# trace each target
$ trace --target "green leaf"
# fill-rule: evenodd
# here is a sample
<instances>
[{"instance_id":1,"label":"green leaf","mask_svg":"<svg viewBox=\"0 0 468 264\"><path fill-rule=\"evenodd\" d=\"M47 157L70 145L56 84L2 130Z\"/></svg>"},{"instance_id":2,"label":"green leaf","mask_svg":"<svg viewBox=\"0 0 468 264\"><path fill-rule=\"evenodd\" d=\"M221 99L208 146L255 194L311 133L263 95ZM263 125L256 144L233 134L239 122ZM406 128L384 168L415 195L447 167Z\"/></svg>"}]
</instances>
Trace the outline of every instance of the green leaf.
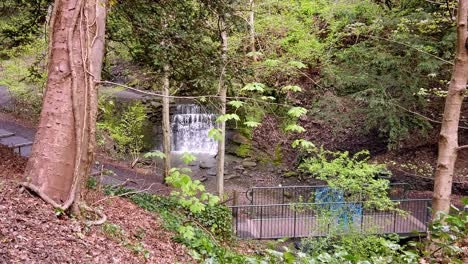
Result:
<instances>
[{"instance_id":1,"label":"green leaf","mask_svg":"<svg viewBox=\"0 0 468 264\"><path fill-rule=\"evenodd\" d=\"M298 86L293 85L289 85L284 87L283 86L282 91L285 91L300 92L302 91L302 88Z\"/></svg>"},{"instance_id":2,"label":"green leaf","mask_svg":"<svg viewBox=\"0 0 468 264\"><path fill-rule=\"evenodd\" d=\"M240 121L240 117L236 114L226 114L219 116L216 121L218 123L225 122L229 120L233 120Z\"/></svg>"},{"instance_id":3,"label":"green leaf","mask_svg":"<svg viewBox=\"0 0 468 264\"><path fill-rule=\"evenodd\" d=\"M210 194L208 198L208 204L211 206L215 206L220 200L221 199L217 196L213 195Z\"/></svg>"},{"instance_id":4,"label":"green leaf","mask_svg":"<svg viewBox=\"0 0 468 264\"><path fill-rule=\"evenodd\" d=\"M287 63L289 64L288 65L292 66L299 69L307 68L307 66L303 63L299 61L291 61Z\"/></svg>"},{"instance_id":5,"label":"green leaf","mask_svg":"<svg viewBox=\"0 0 468 264\"><path fill-rule=\"evenodd\" d=\"M186 226L180 226L178 229L179 234L181 234L184 238L188 240L192 240L195 236L195 232L193 227L188 225Z\"/></svg>"},{"instance_id":6,"label":"green leaf","mask_svg":"<svg viewBox=\"0 0 468 264\"><path fill-rule=\"evenodd\" d=\"M468 205L468 197L464 197L462 198L461 199L462 204L463 202L463 205Z\"/></svg>"},{"instance_id":7,"label":"green leaf","mask_svg":"<svg viewBox=\"0 0 468 264\"><path fill-rule=\"evenodd\" d=\"M294 255L290 252L285 252L284 251L283 256L285 263L291 264L289 263L294 263L295 259Z\"/></svg>"},{"instance_id":8,"label":"green leaf","mask_svg":"<svg viewBox=\"0 0 468 264\"><path fill-rule=\"evenodd\" d=\"M238 109L239 108L244 104L244 102L236 100L228 102L228 104Z\"/></svg>"},{"instance_id":9,"label":"green leaf","mask_svg":"<svg viewBox=\"0 0 468 264\"><path fill-rule=\"evenodd\" d=\"M240 90L243 91L254 91L263 93L265 89L266 86L264 84L255 82L253 83L249 83Z\"/></svg>"},{"instance_id":10,"label":"green leaf","mask_svg":"<svg viewBox=\"0 0 468 264\"><path fill-rule=\"evenodd\" d=\"M307 109L306 109L302 107L295 107L291 108L288 112L288 116L289 115L293 117L298 118L301 116L306 114L307 113Z\"/></svg>"},{"instance_id":11,"label":"green leaf","mask_svg":"<svg viewBox=\"0 0 468 264\"><path fill-rule=\"evenodd\" d=\"M271 96L261 96L261 100L267 101L268 100L274 101L277 99L275 97Z\"/></svg>"},{"instance_id":12,"label":"green leaf","mask_svg":"<svg viewBox=\"0 0 468 264\"><path fill-rule=\"evenodd\" d=\"M269 67L274 67L279 65L280 63L281 65L281 61L278 60L268 59L264 61L263 64Z\"/></svg>"},{"instance_id":13,"label":"green leaf","mask_svg":"<svg viewBox=\"0 0 468 264\"><path fill-rule=\"evenodd\" d=\"M165 158L165 154L160 151L156 151L158 150L150 152L144 154L144 158L158 158L163 159Z\"/></svg>"},{"instance_id":14,"label":"green leaf","mask_svg":"<svg viewBox=\"0 0 468 264\"><path fill-rule=\"evenodd\" d=\"M261 52L256 51L254 52L250 52L245 55L248 57L252 57L256 56L259 57L263 55Z\"/></svg>"},{"instance_id":15,"label":"green leaf","mask_svg":"<svg viewBox=\"0 0 468 264\"><path fill-rule=\"evenodd\" d=\"M251 121L247 121L243 123L245 124L243 125L246 125L248 127L254 128L259 126L260 124L259 122Z\"/></svg>"},{"instance_id":16,"label":"green leaf","mask_svg":"<svg viewBox=\"0 0 468 264\"><path fill-rule=\"evenodd\" d=\"M299 146L304 149L310 149L315 148L315 145L311 142L307 140L301 139L297 140L296 140L292 143L292 147L295 148Z\"/></svg>"},{"instance_id":17,"label":"green leaf","mask_svg":"<svg viewBox=\"0 0 468 264\"><path fill-rule=\"evenodd\" d=\"M217 128L215 128L211 129L208 133L208 136L212 138L217 141L220 141L222 138L221 129Z\"/></svg>"},{"instance_id":18,"label":"green leaf","mask_svg":"<svg viewBox=\"0 0 468 264\"><path fill-rule=\"evenodd\" d=\"M191 162L196 160L196 157L193 155L187 152L184 152L182 156L181 155L181 160L186 164L192 163Z\"/></svg>"},{"instance_id":19,"label":"green leaf","mask_svg":"<svg viewBox=\"0 0 468 264\"><path fill-rule=\"evenodd\" d=\"M301 133L305 131L305 129L303 127L296 124L291 124L293 125L288 125L285 129L286 131L291 132L296 132Z\"/></svg>"}]
</instances>

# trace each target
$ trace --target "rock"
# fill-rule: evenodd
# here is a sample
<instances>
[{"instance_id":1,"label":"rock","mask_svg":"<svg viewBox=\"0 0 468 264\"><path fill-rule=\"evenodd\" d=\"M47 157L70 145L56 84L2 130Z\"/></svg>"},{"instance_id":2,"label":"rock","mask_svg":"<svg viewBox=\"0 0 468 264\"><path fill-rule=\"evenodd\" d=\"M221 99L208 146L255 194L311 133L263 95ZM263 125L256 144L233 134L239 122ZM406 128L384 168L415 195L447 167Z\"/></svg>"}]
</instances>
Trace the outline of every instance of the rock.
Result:
<instances>
[{"instance_id":1,"label":"rock","mask_svg":"<svg viewBox=\"0 0 468 264\"><path fill-rule=\"evenodd\" d=\"M257 165L257 163L253 161L250 161L246 160L248 161L243 161L242 164L243 167L248 168L256 167Z\"/></svg>"},{"instance_id":2,"label":"rock","mask_svg":"<svg viewBox=\"0 0 468 264\"><path fill-rule=\"evenodd\" d=\"M226 144L226 154L230 154L236 156L237 156L236 153L238 146L234 144Z\"/></svg>"},{"instance_id":3,"label":"rock","mask_svg":"<svg viewBox=\"0 0 468 264\"><path fill-rule=\"evenodd\" d=\"M293 171L288 171L290 172L285 172L283 175L283 177L287 178L292 177L297 177L299 174L298 173Z\"/></svg>"},{"instance_id":4,"label":"rock","mask_svg":"<svg viewBox=\"0 0 468 264\"><path fill-rule=\"evenodd\" d=\"M251 141L248 138L237 132L233 133L233 134L231 138L231 141L238 144L243 144L250 145Z\"/></svg>"},{"instance_id":5,"label":"rock","mask_svg":"<svg viewBox=\"0 0 468 264\"><path fill-rule=\"evenodd\" d=\"M201 179L200 177L200 182L204 182L207 181L207 177L202 177Z\"/></svg>"},{"instance_id":6,"label":"rock","mask_svg":"<svg viewBox=\"0 0 468 264\"><path fill-rule=\"evenodd\" d=\"M209 163L204 161L202 161L199 163L199 167L202 169L209 169L214 167L214 164Z\"/></svg>"},{"instance_id":7,"label":"rock","mask_svg":"<svg viewBox=\"0 0 468 264\"><path fill-rule=\"evenodd\" d=\"M237 178L240 178L240 175L234 174L228 174L230 175L225 175L225 180L229 180Z\"/></svg>"},{"instance_id":8,"label":"rock","mask_svg":"<svg viewBox=\"0 0 468 264\"><path fill-rule=\"evenodd\" d=\"M234 170L241 171L245 170L243 169L245 168L241 165L238 165L234 167Z\"/></svg>"},{"instance_id":9,"label":"rock","mask_svg":"<svg viewBox=\"0 0 468 264\"><path fill-rule=\"evenodd\" d=\"M215 170L208 170L207 175L210 176L216 176L217 174Z\"/></svg>"},{"instance_id":10,"label":"rock","mask_svg":"<svg viewBox=\"0 0 468 264\"><path fill-rule=\"evenodd\" d=\"M161 103L155 101L151 101L150 104L152 107L157 108L161 107Z\"/></svg>"}]
</instances>

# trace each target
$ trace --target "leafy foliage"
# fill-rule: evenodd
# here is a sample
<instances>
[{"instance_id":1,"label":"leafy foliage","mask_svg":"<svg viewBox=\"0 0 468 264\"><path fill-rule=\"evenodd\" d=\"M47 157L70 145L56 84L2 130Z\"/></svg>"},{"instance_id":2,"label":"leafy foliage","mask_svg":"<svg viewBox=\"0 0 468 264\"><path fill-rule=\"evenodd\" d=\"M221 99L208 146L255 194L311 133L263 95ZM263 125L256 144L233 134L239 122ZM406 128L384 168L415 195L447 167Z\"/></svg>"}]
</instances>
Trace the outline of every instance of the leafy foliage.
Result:
<instances>
[{"instance_id":1,"label":"leafy foliage","mask_svg":"<svg viewBox=\"0 0 468 264\"><path fill-rule=\"evenodd\" d=\"M229 101L228 104L236 108L237 109L241 107L243 104L244 106L244 102L236 100L232 100L234 101Z\"/></svg>"},{"instance_id":2,"label":"leafy foliage","mask_svg":"<svg viewBox=\"0 0 468 264\"><path fill-rule=\"evenodd\" d=\"M101 113L101 118L97 123L98 133L98 143L104 145L108 143L106 137L107 134L115 144L118 153L122 155L123 154L128 153L132 155L136 158L144 147L144 139L145 135L144 133L146 118L146 110L144 105L139 102L130 105L121 112L121 117L115 114L117 112L114 101L110 100L108 101L100 100L99 109Z\"/></svg>"},{"instance_id":3,"label":"leafy foliage","mask_svg":"<svg viewBox=\"0 0 468 264\"><path fill-rule=\"evenodd\" d=\"M41 33L43 33L43 27L46 21L47 8L52 2L52 0L31 0L27 1L21 0L5 0L0 3L0 36L3 36L0 40L0 45L5 48L0 51L0 56L5 50L34 42Z\"/></svg>"},{"instance_id":4,"label":"leafy foliage","mask_svg":"<svg viewBox=\"0 0 468 264\"><path fill-rule=\"evenodd\" d=\"M37 39L30 43L3 51L4 55L10 58L0 62L1 71L0 72L0 86L6 86L13 100L12 111L25 117L34 119L38 118L41 110L42 104L43 93L47 77L44 52L47 46L43 39Z\"/></svg>"},{"instance_id":5,"label":"leafy foliage","mask_svg":"<svg viewBox=\"0 0 468 264\"><path fill-rule=\"evenodd\" d=\"M249 91L263 93L265 90L265 84L255 82L253 83L249 83L242 88L241 91Z\"/></svg>"},{"instance_id":6,"label":"leafy foliage","mask_svg":"<svg viewBox=\"0 0 468 264\"><path fill-rule=\"evenodd\" d=\"M144 154L144 158L156 158L163 159L165 158L165 154L163 152L159 151L151 151L153 152L148 152Z\"/></svg>"},{"instance_id":7,"label":"leafy foliage","mask_svg":"<svg viewBox=\"0 0 468 264\"><path fill-rule=\"evenodd\" d=\"M222 138L221 129L218 128L214 128L212 129L208 132L208 136L212 138L217 141L221 140Z\"/></svg>"},{"instance_id":8,"label":"leafy foliage","mask_svg":"<svg viewBox=\"0 0 468 264\"><path fill-rule=\"evenodd\" d=\"M240 117L236 114L225 114L220 116L216 119L217 124L218 123L225 122L231 120L240 121Z\"/></svg>"},{"instance_id":9,"label":"leafy foliage","mask_svg":"<svg viewBox=\"0 0 468 264\"><path fill-rule=\"evenodd\" d=\"M456 209L452 214L439 213L434 221L430 223L429 230L430 235L429 240L422 243L412 243L420 249L420 253L427 261L442 263L446 262L453 263L464 263L463 255L465 250L462 248L463 242L466 247L468 232L468 214L466 211ZM462 201L465 206L468 206L468 198L464 197Z\"/></svg>"},{"instance_id":10,"label":"leafy foliage","mask_svg":"<svg viewBox=\"0 0 468 264\"><path fill-rule=\"evenodd\" d=\"M285 129L285 131L290 132L288 131L293 132L301 133L305 131L305 130L302 126L295 124L290 124L292 125L288 125Z\"/></svg>"},{"instance_id":11,"label":"leafy foliage","mask_svg":"<svg viewBox=\"0 0 468 264\"><path fill-rule=\"evenodd\" d=\"M311 156L303 160L298 169L312 177L328 182L327 183L330 187L335 189L342 190L347 194L348 201L365 201L364 206L382 210L386 209L393 208L394 204L387 195L389 186L389 180L378 178L378 174L385 170L385 165L370 164L368 161L369 155L369 151L361 151L351 156L346 152L335 152L326 150L322 147L318 148L305 141L297 141L296 146L304 145Z\"/></svg>"},{"instance_id":12,"label":"leafy foliage","mask_svg":"<svg viewBox=\"0 0 468 264\"><path fill-rule=\"evenodd\" d=\"M295 107L291 108L288 112L288 115L292 116L290 117L298 118L307 113L307 109L306 109L302 107Z\"/></svg>"}]
</instances>

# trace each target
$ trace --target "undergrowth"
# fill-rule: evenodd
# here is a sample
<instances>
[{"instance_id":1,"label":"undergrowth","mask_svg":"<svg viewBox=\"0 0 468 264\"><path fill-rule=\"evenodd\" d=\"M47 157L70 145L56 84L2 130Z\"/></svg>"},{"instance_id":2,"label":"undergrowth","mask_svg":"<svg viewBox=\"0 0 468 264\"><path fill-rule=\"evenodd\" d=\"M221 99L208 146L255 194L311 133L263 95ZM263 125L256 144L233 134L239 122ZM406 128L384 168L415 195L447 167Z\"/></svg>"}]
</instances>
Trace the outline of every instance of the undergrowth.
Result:
<instances>
[{"instance_id":1,"label":"undergrowth","mask_svg":"<svg viewBox=\"0 0 468 264\"><path fill-rule=\"evenodd\" d=\"M146 193L137 193L128 198L140 207L151 212L157 213L162 219L163 227L168 230L176 233L174 240L186 246L191 250L192 257L196 260L208 263L244 263L246 256L237 253L230 249L230 245L233 241L231 227L231 218L230 211L226 206L207 207L202 213L193 213L183 208L176 197L162 197ZM107 194L116 195L129 191L123 188L118 189L107 189Z\"/></svg>"}]
</instances>

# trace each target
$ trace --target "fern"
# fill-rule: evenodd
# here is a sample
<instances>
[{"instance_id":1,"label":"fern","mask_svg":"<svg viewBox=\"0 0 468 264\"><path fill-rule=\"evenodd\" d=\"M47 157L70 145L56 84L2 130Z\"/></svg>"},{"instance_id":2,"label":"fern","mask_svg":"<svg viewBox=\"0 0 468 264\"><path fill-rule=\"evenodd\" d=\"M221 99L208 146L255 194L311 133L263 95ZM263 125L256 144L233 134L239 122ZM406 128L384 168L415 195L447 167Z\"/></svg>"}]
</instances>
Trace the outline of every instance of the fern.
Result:
<instances>
[{"instance_id":1,"label":"fern","mask_svg":"<svg viewBox=\"0 0 468 264\"><path fill-rule=\"evenodd\" d=\"M241 90L242 91L251 91L263 93L265 90L265 85L261 83L253 82L255 83L250 83L244 86Z\"/></svg>"},{"instance_id":2,"label":"fern","mask_svg":"<svg viewBox=\"0 0 468 264\"><path fill-rule=\"evenodd\" d=\"M307 113L307 109L306 109L302 107L295 107L291 108L288 112L288 115L292 117L298 118Z\"/></svg>"},{"instance_id":3,"label":"fern","mask_svg":"<svg viewBox=\"0 0 468 264\"><path fill-rule=\"evenodd\" d=\"M289 85L284 87L283 86L282 91L285 91L300 92L302 91L302 88L298 86L293 85Z\"/></svg>"},{"instance_id":4,"label":"fern","mask_svg":"<svg viewBox=\"0 0 468 264\"><path fill-rule=\"evenodd\" d=\"M237 109L243 106L244 104L244 102L236 100L232 100L234 101L229 101L228 104L236 108Z\"/></svg>"},{"instance_id":5,"label":"fern","mask_svg":"<svg viewBox=\"0 0 468 264\"><path fill-rule=\"evenodd\" d=\"M288 132L296 132L301 133L305 131L305 129L303 127L296 124L293 124L289 125L284 129Z\"/></svg>"}]
</instances>

